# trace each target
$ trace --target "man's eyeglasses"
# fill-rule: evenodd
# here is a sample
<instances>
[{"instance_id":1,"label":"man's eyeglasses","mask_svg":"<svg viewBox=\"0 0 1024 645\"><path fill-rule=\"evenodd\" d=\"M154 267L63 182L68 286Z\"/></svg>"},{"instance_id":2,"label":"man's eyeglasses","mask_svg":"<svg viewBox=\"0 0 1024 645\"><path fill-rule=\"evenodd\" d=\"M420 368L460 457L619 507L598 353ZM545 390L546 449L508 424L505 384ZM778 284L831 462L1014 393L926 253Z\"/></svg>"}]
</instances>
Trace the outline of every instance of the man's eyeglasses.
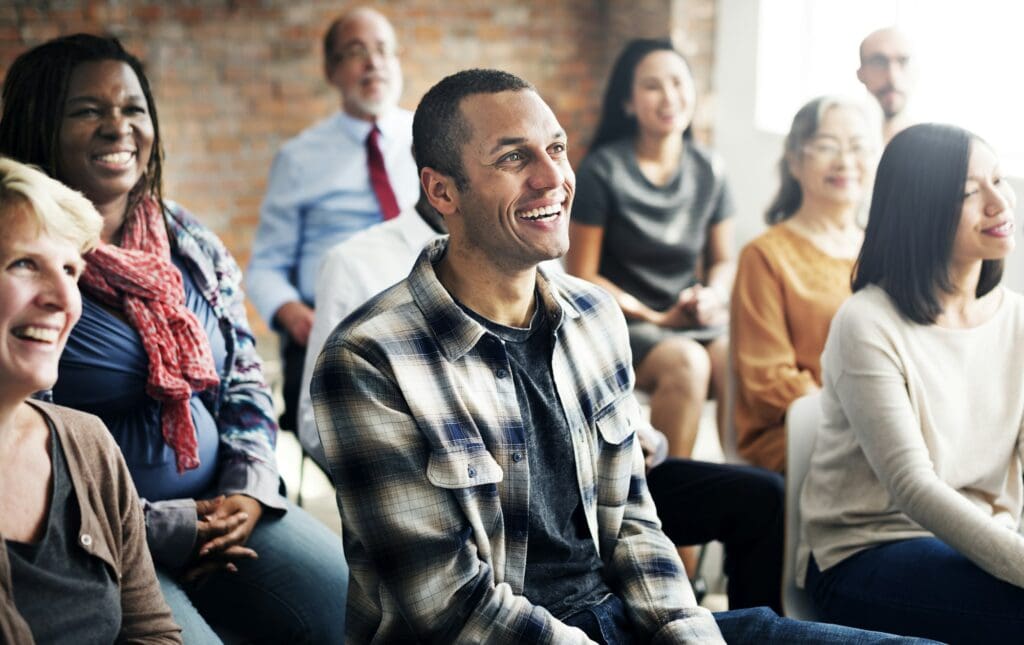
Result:
<instances>
[{"instance_id":1,"label":"man's eyeglasses","mask_svg":"<svg viewBox=\"0 0 1024 645\"><path fill-rule=\"evenodd\" d=\"M375 46L369 47L365 44L361 42L353 42L346 45L334 54L335 62L365 62L369 60L374 53L383 59L389 59L398 55L398 48L394 43L380 42Z\"/></svg>"}]
</instances>

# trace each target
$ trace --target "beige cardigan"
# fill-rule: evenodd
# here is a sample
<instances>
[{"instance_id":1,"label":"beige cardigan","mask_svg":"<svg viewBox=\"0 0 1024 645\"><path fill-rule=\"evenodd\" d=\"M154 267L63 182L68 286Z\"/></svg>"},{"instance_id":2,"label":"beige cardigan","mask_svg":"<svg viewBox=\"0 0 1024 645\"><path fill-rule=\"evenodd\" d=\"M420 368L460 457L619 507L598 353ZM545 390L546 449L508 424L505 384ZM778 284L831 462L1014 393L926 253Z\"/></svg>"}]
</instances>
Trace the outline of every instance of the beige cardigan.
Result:
<instances>
[{"instance_id":1,"label":"beige cardigan","mask_svg":"<svg viewBox=\"0 0 1024 645\"><path fill-rule=\"evenodd\" d=\"M120 586L123 617L118 642L174 644L181 642L180 632L160 591L147 545L142 509L135 489L118 447L98 417L55 405L31 401L33 405L52 421L60 438L74 490L81 511L80 546L89 554L102 560L111 567ZM14 603L10 566L4 542L0 538L0 642L20 645L34 642L28 626L18 613Z\"/></svg>"}]
</instances>

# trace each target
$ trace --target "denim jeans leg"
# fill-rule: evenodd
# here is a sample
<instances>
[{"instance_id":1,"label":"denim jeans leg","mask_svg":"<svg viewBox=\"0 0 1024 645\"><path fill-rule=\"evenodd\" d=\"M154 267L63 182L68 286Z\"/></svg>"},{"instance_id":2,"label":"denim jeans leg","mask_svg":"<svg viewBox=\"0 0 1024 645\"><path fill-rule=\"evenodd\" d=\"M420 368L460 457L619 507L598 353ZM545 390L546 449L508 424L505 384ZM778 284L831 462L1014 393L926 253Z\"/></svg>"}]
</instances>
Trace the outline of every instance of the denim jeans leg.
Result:
<instances>
[{"instance_id":1,"label":"denim jeans leg","mask_svg":"<svg viewBox=\"0 0 1024 645\"><path fill-rule=\"evenodd\" d=\"M224 625L254 642L339 644L344 642L344 626L349 573L340 538L302 509L289 502L287 513L282 516L263 515L247 544L257 552L259 559L238 561L238 574L220 573L212 575L205 583L189 593L193 603L213 624Z\"/></svg>"},{"instance_id":2,"label":"denim jeans leg","mask_svg":"<svg viewBox=\"0 0 1024 645\"><path fill-rule=\"evenodd\" d=\"M189 645L222 645L221 640L196 609L182 587L176 582L172 576L157 567L156 574L162 593L172 612L174 620L182 629L182 640Z\"/></svg>"},{"instance_id":3,"label":"denim jeans leg","mask_svg":"<svg viewBox=\"0 0 1024 645\"><path fill-rule=\"evenodd\" d=\"M932 643L932 641L904 637L829 624L799 621L780 617L767 607L715 612L714 617L725 640L731 645L760 645L766 643L776 643L790 645L883 645Z\"/></svg>"},{"instance_id":4,"label":"denim jeans leg","mask_svg":"<svg viewBox=\"0 0 1024 645\"><path fill-rule=\"evenodd\" d=\"M813 561L808 565L807 588L824 619L838 623L932 638L951 643L996 643L1019 642L1024 631L1024 589L998 579L984 571L957 551L936 538L918 538L885 544L860 552L821 573Z\"/></svg>"}]
</instances>

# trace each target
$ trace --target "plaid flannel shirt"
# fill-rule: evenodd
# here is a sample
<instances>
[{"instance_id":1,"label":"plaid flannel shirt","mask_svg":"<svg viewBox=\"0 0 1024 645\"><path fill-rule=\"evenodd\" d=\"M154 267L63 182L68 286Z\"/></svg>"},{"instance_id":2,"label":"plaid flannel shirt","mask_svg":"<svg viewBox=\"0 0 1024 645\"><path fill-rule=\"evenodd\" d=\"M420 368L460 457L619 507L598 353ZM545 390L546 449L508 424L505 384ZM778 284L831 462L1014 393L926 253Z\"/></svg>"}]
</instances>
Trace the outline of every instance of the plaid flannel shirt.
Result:
<instances>
[{"instance_id":1,"label":"plaid flannel shirt","mask_svg":"<svg viewBox=\"0 0 1024 645\"><path fill-rule=\"evenodd\" d=\"M359 308L332 333L318 361L311 387L317 423L336 486L351 574L347 614L347 641L355 643L429 642L452 643L587 643L584 632L567 626L522 595L526 562L530 496L526 435L503 342L465 314L438 281L432 266L447 250L447 237L428 244L409 277ZM634 380L624 320L614 301L600 289L569 276L539 274L540 296L554 333L553 377L571 429L577 479L587 521L603 562L608 583L624 601L635 628L654 643L722 642L711 613L697 606L673 544L664 536L646 485L642 452L634 434L641 417L632 390Z\"/></svg>"}]
</instances>

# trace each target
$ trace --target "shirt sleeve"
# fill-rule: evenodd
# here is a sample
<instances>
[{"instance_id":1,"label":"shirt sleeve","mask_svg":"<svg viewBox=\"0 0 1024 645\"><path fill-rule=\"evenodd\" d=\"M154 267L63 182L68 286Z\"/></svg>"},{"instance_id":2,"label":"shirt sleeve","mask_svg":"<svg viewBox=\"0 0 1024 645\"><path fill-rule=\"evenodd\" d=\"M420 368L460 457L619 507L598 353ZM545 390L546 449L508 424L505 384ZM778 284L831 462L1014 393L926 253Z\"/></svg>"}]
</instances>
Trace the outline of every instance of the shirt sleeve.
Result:
<instances>
[{"instance_id":1,"label":"shirt sleeve","mask_svg":"<svg viewBox=\"0 0 1024 645\"><path fill-rule=\"evenodd\" d=\"M831 331L837 335L842 369L834 380L835 393L870 466L897 506L912 520L996 578L1024 588L1024 538L1017 532L999 524L941 479L935 471L907 390L906 375L901 367L903 360L872 310L847 310L841 312L838 324Z\"/></svg>"},{"instance_id":2,"label":"shirt sleeve","mask_svg":"<svg viewBox=\"0 0 1024 645\"><path fill-rule=\"evenodd\" d=\"M268 186L260 211L260 220L253 245L246 283L250 297L257 311L269 325L275 326L274 316L281 305L291 301L302 301L302 297L292 279L298 269L300 239L302 228L301 206L296 197L297 187L301 181L298 169L286 150L281 150L274 159L268 180Z\"/></svg>"},{"instance_id":3,"label":"shirt sleeve","mask_svg":"<svg viewBox=\"0 0 1024 645\"><path fill-rule=\"evenodd\" d=\"M740 447L754 446L753 462L780 472L785 469L785 438L782 424L788 406L798 398L818 388L810 371L798 367L795 349L790 338L780 277L761 249L749 244L740 255L731 301L731 348L739 395L760 422L755 428L749 424L737 423L737 433ZM773 438L763 436L766 431L779 435Z\"/></svg>"},{"instance_id":4,"label":"shirt sleeve","mask_svg":"<svg viewBox=\"0 0 1024 645\"><path fill-rule=\"evenodd\" d=\"M733 198L727 182L724 177L720 179L719 189L716 196L713 210L709 222L709 227L717 224L733 216L735 212L735 207Z\"/></svg>"},{"instance_id":5,"label":"shirt sleeve","mask_svg":"<svg viewBox=\"0 0 1024 645\"><path fill-rule=\"evenodd\" d=\"M118 642L165 644L182 643L181 631L175 623L170 610L161 592L154 570L153 562L147 540L147 528L144 522L141 504L122 456L115 446L110 446L110 454L115 463L116 488L121 498L121 578L120 582L122 614L122 622ZM192 502L192 532L194 540L195 526L195 506Z\"/></svg>"},{"instance_id":6,"label":"shirt sleeve","mask_svg":"<svg viewBox=\"0 0 1024 645\"><path fill-rule=\"evenodd\" d=\"M644 456L638 432L648 425L632 392L636 380L629 359L628 336L624 316L607 294L603 304L607 312L604 325L625 369L626 394L607 412L598 412L597 506L612 507L621 504L623 493L626 497L618 533L610 542L610 552L601 554L606 567L605 577L624 602L633 624L640 632L649 636L652 643L724 643L719 629L710 611L698 605L675 546L664 533L647 485ZM612 482L621 481L623 467L629 473L628 488L619 490ZM602 549L609 548L603 538Z\"/></svg>"},{"instance_id":7,"label":"shirt sleeve","mask_svg":"<svg viewBox=\"0 0 1024 645\"><path fill-rule=\"evenodd\" d=\"M360 569L371 569L383 595L393 599L410 630L427 642L512 644L519 643L591 643L582 631L557 621L547 610L514 593L508 583L496 583L493 571L473 539L474 529L458 502L457 494L475 494L467 489L453 490L432 484L426 473L430 450L396 383L388 374L384 358L346 344L330 342L318 361L311 388L317 422L336 486L345 532L345 549L355 576Z\"/></svg>"},{"instance_id":8,"label":"shirt sleeve","mask_svg":"<svg viewBox=\"0 0 1024 645\"><path fill-rule=\"evenodd\" d=\"M280 480L276 462L275 447L278 430L271 393L264 379L262 362L256 350L254 337L247 319L244 293L241 288L241 272L236 262L219 240L213 239L213 259L221 285L219 292L224 299L223 310L233 331L234 343L232 364L222 382L216 418L220 439L218 492L225 494L245 494L257 500L267 509L283 514L286 508L285 501L280 494Z\"/></svg>"},{"instance_id":9,"label":"shirt sleeve","mask_svg":"<svg viewBox=\"0 0 1024 645\"><path fill-rule=\"evenodd\" d=\"M582 162L576 176L576 191L571 212L571 220L586 225L604 227L610 214L612 206L611 186L606 169L601 167L593 153Z\"/></svg>"},{"instance_id":10,"label":"shirt sleeve","mask_svg":"<svg viewBox=\"0 0 1024 645\"><path fill-rule=\"evenodd\" d=\"M361 303L362 286L350 283L346 278L352 275L344 254L338 252L336 247L327 253L318 275L315 294L317 305L306 351L299 401L299 438L304 448L321 464L326 463L314 416L310 392L310 385L317 359L329 335L338 324Z\"/></svg>"},{"instance_id":11,"label":"shirt sleeve","mask_svg":"<svg viewBox=\"0 0 1024 645\"><path fill-rule=\"evenodd\" d=\"M197 515L195 499L180 499L156 501L141 499L141 505L145 519L146 539L153 559L162 566L172 570L180 569L190 559L197 535Z\"/></svg>"}]
</instances>

